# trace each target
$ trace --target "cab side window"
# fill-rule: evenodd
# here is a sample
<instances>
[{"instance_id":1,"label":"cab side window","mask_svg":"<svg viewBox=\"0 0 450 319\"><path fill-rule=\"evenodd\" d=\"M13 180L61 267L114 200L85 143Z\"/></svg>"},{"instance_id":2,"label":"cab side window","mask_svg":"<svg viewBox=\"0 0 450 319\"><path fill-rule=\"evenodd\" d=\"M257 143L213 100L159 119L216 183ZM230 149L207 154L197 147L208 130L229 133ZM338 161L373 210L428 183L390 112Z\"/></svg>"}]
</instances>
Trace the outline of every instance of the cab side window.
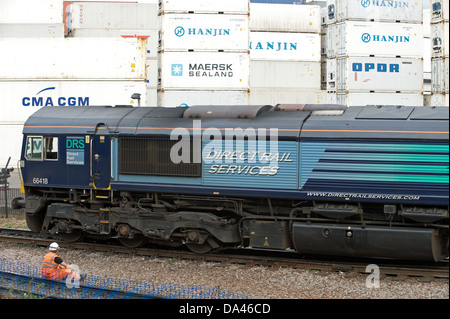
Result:
<instances>
[{"instance_id":1,"label":"cab side window","mask_svg":"<svg viewBox=\"0 0 450 319\"><path fill-rule=\"evenodd\" d=\"M45 150L44 159L49 160L58 160L58 138L56 137L45 137L44 146L45 144Z\"/></svg>"},{"instance_id":2,"label":"cab side window","mask_svg":"<svg viewBox=\"0 0 450 319\"><path fill-rule=\"evenodd\" d=\"M25 156L27 160L35 160L39 161L46 160L58 160L58 137L29 136L27 139L26 152Z\"/></svg>"},{"instance_id":3,"label":"cab side window","mask_svg":"<svg viewBox=\"0 0 450 319\"><path fill-rule=\"evenodd\" d=\"M27 160L42 160L43 158L42 150L43 148L43 144L42 137L30 136L27 139L26 150L26 154L25 156Z\"/></svg>"}]
</instances>

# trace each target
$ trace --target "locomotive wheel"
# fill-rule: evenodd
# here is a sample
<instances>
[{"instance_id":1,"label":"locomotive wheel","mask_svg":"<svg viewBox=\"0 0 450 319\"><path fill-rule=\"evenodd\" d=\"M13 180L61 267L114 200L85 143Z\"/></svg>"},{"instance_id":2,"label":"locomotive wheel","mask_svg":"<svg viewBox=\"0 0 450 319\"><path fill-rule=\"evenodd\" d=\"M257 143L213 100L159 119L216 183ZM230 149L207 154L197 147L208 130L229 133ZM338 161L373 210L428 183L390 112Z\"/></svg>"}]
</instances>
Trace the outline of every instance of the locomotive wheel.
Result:
<instances>
[{"instance_id":1,"label":"locomotive wheel","mask_svg":"<svg viewBox=\"0 0 450 319\"><path fill-rule=\"evenodd\" d=\"M40 232L42 227L43 221L42 217L40 215L34 214L26 214L26 221L27 225L32 232Z\"/></svg>"},{"instance_id":2,"label":"locomotive wheel","mask_svg":"<svg viewBox=\"0 0 450 319\"><path fill-rule=\"evenodd\" d=\"M212 249L211 245L207 242L206 242L202 244L190 243L186 243L187 248L191 251L197 254L204 254L209 253Z\"/></svg>"},{"instance_id":3,"label":"locomotive wheel","mask_svg":"<svg viewBox=\"0 0 450 319\"><path fill-rule=\"evenodd\" d=\"M119 237L118 239L121 244L129 248L137 248L141 247L147 242L147 238L144 235L140 234L135 234L133 238L121 238Z\"/></svg>"},{"instance_id":4,"label":"locomotive wheel","mask_svg":"<svg viewBox=\"0 0 450 319\"><path fill-rule=\"evenodd\" d=\"M72 242L76 242L80 240L84 237L85 233L81 230L79 229L75 229L70 233L60 233L58 234L64 241L74 243Z\"/></svg>"}]
</instances>

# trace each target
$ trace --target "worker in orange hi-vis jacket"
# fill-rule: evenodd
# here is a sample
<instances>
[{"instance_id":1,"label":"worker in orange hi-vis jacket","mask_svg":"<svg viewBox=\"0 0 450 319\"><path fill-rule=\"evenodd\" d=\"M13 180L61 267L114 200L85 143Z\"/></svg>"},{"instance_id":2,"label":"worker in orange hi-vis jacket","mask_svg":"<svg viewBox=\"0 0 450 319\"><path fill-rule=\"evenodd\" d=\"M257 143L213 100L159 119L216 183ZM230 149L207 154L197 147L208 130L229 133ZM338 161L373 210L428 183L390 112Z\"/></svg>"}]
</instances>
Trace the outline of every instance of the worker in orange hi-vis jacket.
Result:
<instances>
[{"instance_id":1,"label":"worker in orange hi-vis jacket","mask_svg":"<svg viewBox=\"0 0 450 319\"><path fill-rule=\"evenodd\" d=\"M59 245L55 242L49 246L49 253L45 255L42 263L42 267L41 272L44 279L54 280L65 279L74 272L70 268L70 266L63 262L63 261L57 254L59 249ZM80 276L78 273L74 273L75 279L80 280Z\"/></svg>"}]
</instances>

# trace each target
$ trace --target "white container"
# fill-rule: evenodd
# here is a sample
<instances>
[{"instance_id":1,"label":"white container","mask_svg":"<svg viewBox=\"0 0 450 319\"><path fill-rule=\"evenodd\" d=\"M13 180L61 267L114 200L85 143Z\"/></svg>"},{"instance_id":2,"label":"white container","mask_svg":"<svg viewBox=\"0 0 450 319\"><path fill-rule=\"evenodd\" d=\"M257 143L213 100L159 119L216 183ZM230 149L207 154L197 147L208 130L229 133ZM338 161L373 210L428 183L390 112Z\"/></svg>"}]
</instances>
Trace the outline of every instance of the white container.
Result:
<instances>
[{"instance_id":1,"label":"white container","mask_svg":"<svg viewBox=\"0 0 450 319\"><path fill-rule=\"evenodd\" d=\"M425 9L427 10L423 10L423 24L422 22L423 28L423 37L426 38L430 38L431 36L431 13L430 9Z\"/></svg>"},{"instance_id":2,"label":"white container","mask_svg":"<svg viewBox=\"0 0 450 319\"><path fill-rule=\"evenodd\" d=\"M431 39L429 38L423 38L423 57L424 65L423 63L424 72L431 72L431 68L432 52Z\"/></svg>"},{"instance_id":3,"label":"white container","mask_svg":"<svg viewBox=\"0 0 450 319\"><path fill-rule=\"evenodd\" d=\"M12 81L8 82L0 81L0 96L2 97L0 103L0 124L12 124L23 123L29 116L42 107L47 106L71 106L106 105L129 105L138 106L137 100L131 100L132 93L137 93L141 94L141 105L144 105L146 100L146 85L144 81L66 81L62 80L54 81L38 81L26 80L24 81Z\"/></svg>"},{"instance_id":4,"label":"white container","mask_svg":"<svg viewBox=\"0 0 450 319\"><path fill-rule=\"evenodd\" d=\"M159 30L149 30L109 29L93 29L81 28L79 29L73 29L69 34L70 37L79 38L132 38L141 39L141 41L146 41L147 58L157 58L158 54L159 36Z\"/></svg>"},{"instance_id":5,"label":"white container","mask_svg":"<svg viewBox=\"0 0 450 319\"><path fill-rule=\"evenodd\" d=\"M350 91L355 92L360 91L365 92L369 91L380 92L415 92L423 90L423 63L421 59L390 58L368 57L349 57L347 58L339 58L334 61L329 61L327 68L327 78L329 82L335 81L335 87L337 92L341 92ZM333 87L330 83L330 89Z\"/></svg>"},{"instance_id":6,"label":"white container","mask_svg":"<svg viewBox=\"0 0 450 319\"><path fill-rule=\"evenodd\" d=\"M146 82L147 86L154 87L156 88L158 86L159 72L159 62L157 58L150 58L146 60L147 77Z\"/></svg>"},{"instance_id":7,"label":"white container","mask_svg":"<svg viewBox=\"0 0 450 319\"><path fill-rule=\"evenodd\" d=\"M421 23L422 21L423 2L415 0L390 1L380 0L372 1L372 0L328 0L327 3L328 13L334 10L335 14L330 16L330 22L342 22L348 20L384 21L385 22L396 22ZM334 9L330 7L334 5Z\"/></svg>"},{"instance_id":8,"label":"white container","mask_svg":"<svg viewBox=\"0 0 450 319\"><path fill-rule=\"evenodd\" d=\"M275 32L315 33L321 33L321 19L320 6L302 5L272 4L255 3L250 3L250 31Z\"/></svg>"},{"instance_id":9,"label":"white container","mask_svg":"<svg viewBox=\"0 0 450 319\"><path fill-rule=\"evenodd\" d=\"M449 22L439 22L437 23L432 23L431 26L432 53L433 58L445 57L449 57L449 50L450 52L449 45L450 40L449 37Z\"/></svg>"},{"instance_id":10,"label":"white container","mask_svg":"<svg viewBox=\"0 0 450 319\"><path fill-rule=\"evenodd\" d=\"M441 106L450 107L449 98L450 95L447 93L433 93L431 96L430 106Z\"/></svg>"},{"instance_id":11,"label":"white container","mask_svg":"<svg viewBox=\"0 0 450 319\"><path fill-rule=\"evenodd\" d=\"M289 61L320 61L321 55L321 38L320 34L304 33L286 33L264 32L250 32L250 56L251 60L266 60Z\"/></svg>"},{"instance_id":12,"label":"white container","mask_svg":"<svg viewBox=\"0 0 450 319\"><path fill-rule=\"evenodd\" d=\"M328 93L328 103L337 104L341 104L349 106L423 106L424 100L422 93L397 93L375 92L377 93L369 92L362 92L358 93L352 92L342 93Z\"/></svg>"},{"instance_id":13,"label":"white container","mask_svg":"<svg viewBox=\"0 0 450 319\"><path fill-rule=\"evenodd\" d=\"M43 24L54 23L58 24L63 23L63 1L59 0L0 0L0 23L45 23Z\"/></svg>"},{"instance_id":14,"label":"white container","mask_svg":"<svg viewBox=\"0 0 450 319\"><path fill-rule=\"evenodd\" d=\"M449 78L449 58L436 58L431 61L431 93L449 93L449 85L450 87Z\"/></svg>"},{"instance_id":15,"label":"white container","mask_svg":"<svg viewBox=\"0 0 450 319\"><path fill-rule=\"evenodd\" d=\"M231 15L219 14L215 15L209 14L166 14L161 16L161 36L160 49L166 51L185 51L190 50L213 51L221 50L226 51L248 51L249 41L249 19L247 15Z\"/></svg>"},{"instance_id":16,"label":"white container","mask_svg":"<svg viewBox=\"0 0 450 319\"><path fill-rule=\"evenodd\" d=\"M431 8L430 6L431 12L431 16L432 22L449 21L449 9L450 11L449 5L449 1L447 0L431 0Z\"/></svg>"},{"instance_id":17,"label":"white container","mask_svg":"<svg viewBox=\"0 0 450 319\"><path fill-rule=\"evenodd\" d=\"M224 1L208 0L159 0L160 13L164 14L171 13L216 13L239 14L243 14L245 15L249 13L249 0L230 0Z\"/></svg>"},{"instance_id":18,"label":"white container","mask_svg":"<svg viewBox=\"0 0 450 319\"><path fill-rule=\"evenodd\" d=\"M0 67L2 79L98 79L131 80L146 79L145 61L146 57L146 40L139 39L107 38L57 38L53 39L41 38L0 38Z\"/></svg>"},{"instance_id":19,"label":"white container","mask_svg":"<svg viewBox=\"0 0 450 319\"><path fill-rule=\"evenodd\" d=\"M157 105L165 107L187 107L195 105L248 105L249 103L248 90L226 91L217 90L203 91L198 91L188 90L184 91L176 90L166 90L164 91L159 91L158 96Z\"/></svg>"},{"instance_id":20,"label":"white container","mask_svg":"<svg viewBox=\"0 0 450 319\"><path fill-rule=\"evenodd\" d=\"M226 90L240 90L247 89L249 85L249 63L250 61L248 53L206 52L165 52L160 54L160 64L159 68L160 80L160 89L164 90L171 89L182 90L186 89L201 90L209 90L213 89Z\"/></svg>"},{"instance_id":21,"label":"white container","mask_svg":"<svg viewBox=\"0 0 450 319\"><path fill-rule=\"evenodd\" d=\"M373 56L396 57L422 57L423 53L423 29L421 24L392 23L384 22L347 21L347 22L334 24L329 26L328 31L329 40L328 47L329 58L337 56Z\"/></svg>"},{"instance_id":22,"label":"white container","mask_svg":"<svg viewBox=\"0 0 450 319\"><path fill-rule=\"evenodd\" d=\"M302 62L280 61L250 61L250 88L286 88L306 90L320 90L321 84L321 62Z\"/></svg>"},{"instance_id":23,"label":"white container","mask_svg":"<svg viewBox=\"0 0 450 319\"><path fill-rule=\"evenodd\" d=\"M69 30L78 29L125 29L148 30L158 30L158 5L155 3L128 3L76 2L69 5L69 17L68 26Z\"/></svg>"},{"instance_id":24,"label":"white container","mask_svg":"<svg viewBox=\"0 0 450 319\"><path fill-rule=\"evenodd\" d=\"M60 23L0 23L0 38L12 38L35 37L54 38L58 37L60 38L64 37L64 24Z\"/></svg>"},{"instance_id":25,"label":"white container","mask_svg":"<svg viewBox=\"0 0 450 319\"><path fill-rule=\"evenodd\" d=\"M328 36L327 32L328 28L323 28L327 31L321 33L321 53L322 57L327 57L328 47Z\"/></svg>"},{"instance_id":26,"label":"white container","mask_svg":"<svg viewBox=\"0 0 450 319\"><path fill-rule=\"evenodd\" d=\"M304 90L296 89L274 88L251 88L250 91L249 105L263 105L292 104L327 104L327 92L319 90Z\"/></svg>"},{"instance_id":27,"label":"white container","mask_svg":"<svg viewBox=\"0 0 450 319\"><path fill-rule=\"evenodd\" d=\"M3 124L0 121L0 148L3 150L0 153L0 166L3 168L6 164L10 156L11 159L8 167L13 167L17 170L17 163L20 159L22 144L23 134L22 136L23 126L24 123L8 124Z\"/></svg>"}]
</instances>

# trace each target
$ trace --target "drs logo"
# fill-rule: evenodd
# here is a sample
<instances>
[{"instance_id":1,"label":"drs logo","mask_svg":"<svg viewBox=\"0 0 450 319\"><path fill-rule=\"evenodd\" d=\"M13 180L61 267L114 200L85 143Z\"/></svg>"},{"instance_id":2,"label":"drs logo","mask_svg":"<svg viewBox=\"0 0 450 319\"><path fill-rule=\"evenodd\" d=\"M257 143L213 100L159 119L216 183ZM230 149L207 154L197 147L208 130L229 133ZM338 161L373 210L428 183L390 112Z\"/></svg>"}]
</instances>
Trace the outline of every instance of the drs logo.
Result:
<instances>
[{"instance_id":1,"label":"drs logo","mask_svg":"<svg viewBox=\"0 0 450 319\"><path fill-rule=\"evenodd\" d=\"M84 149L85 145L84 138L67 138L66 143L66 148L69 149Z\"/></svg>"}]
</instances>

